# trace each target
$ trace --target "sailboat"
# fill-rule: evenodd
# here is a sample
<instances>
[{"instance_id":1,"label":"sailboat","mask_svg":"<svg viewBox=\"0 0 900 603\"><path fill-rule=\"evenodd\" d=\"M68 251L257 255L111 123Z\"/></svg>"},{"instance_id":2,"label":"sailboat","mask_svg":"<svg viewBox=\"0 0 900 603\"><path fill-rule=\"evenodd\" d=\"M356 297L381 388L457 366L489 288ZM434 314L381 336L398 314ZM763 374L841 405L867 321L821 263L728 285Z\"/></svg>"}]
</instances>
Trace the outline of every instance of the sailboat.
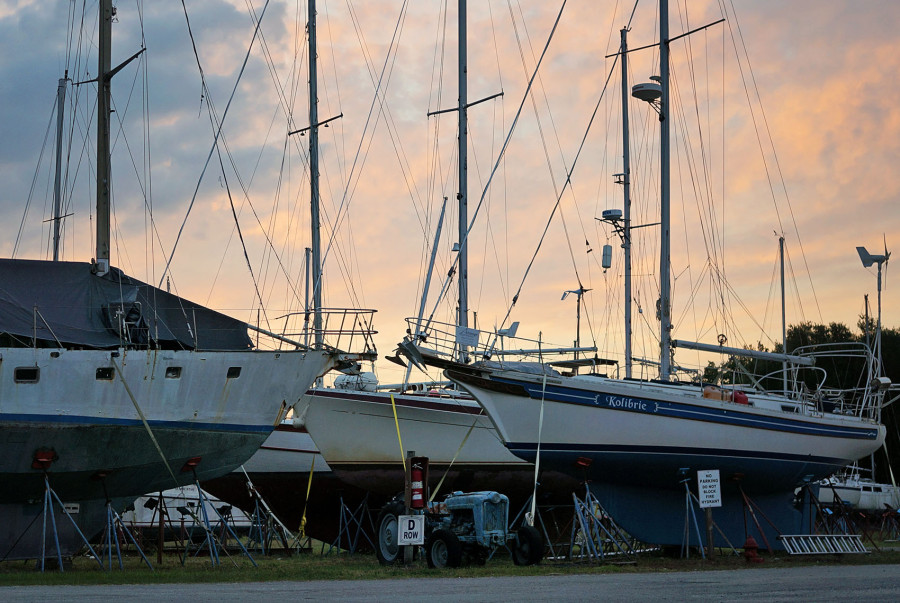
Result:
<instances>
[{"instance_id":1,"label":"sailboat","mask_svg":"<svg viewBox=\"0 0 900 603\"><path fill-rule=\"evenodd\" d=\"M324 341L322 321L316 323L316 342L308 346L233 318L126 275L110 263L110 82L121 67L111 68L112 25L115 13L111 0L100 1L97 153L96 256L89 262L0 259L0 483L0 504L27 505L42 499L47 483L63 501L105 500L136 496L222 475L238 467L256 451L307 387L336 364L371 356L371 349L357 355L340 351ZM247 333L253 329L272 344L262 350Z\"/></svg>"},{"instance_id":2,"label":"sailboat","mask_svg":"<svg viewBox=\"0 0 900 603\"><path fill-rule=\"evenodd\" d=\"M609 377L596 361L587 374L564 375L546 361L512 362L497 354L497 334L482 332L460 339L458 325L434 323L405 339L401 348L409 357L443 369L447 378L473 395L488 414L508 449L520 458L586 481L608 514L634 538L658 545L703 545L699 531L686 527L686 513L696 506L698 471L719 471L722 507L714 510L718 546L743 544L753 517L765 516L750 530L778 548L777 534L805 534L808 505L794 504L794 488L822 478L881 447L886 433L879 414L891 382L881 375L876 357L865 344L850 344L843 352L862 364L860 385L850 389L825 388L821 377L811 389L801 385L803 372L812 370L817 359L838 357L837 349L800 348L789 354L774 354L672 339L669 270L669 77L667 0L660 0L660 75L657 83L638 86L634 95L655 101L661 130L660 353L658 379ZM764 388L760 381L743 386L724 386L675 380L673 360L675 348L696 349L737 358L754 357L783 363L786 387ZM474 362L460 362L458 351L468 345Z\"/></svg>"},{"instance_id":3,"label":"sailboat","mask_svg":"<svg viewBox=\"0 0 900 603\"><path fill-rule=\"evenodd\" d=\"M433 494L455 491L496 490L508 495L515 504L523 504L533 492L534 466L507 450L484 411L472 397L446 383L409 383L410 370L404 383L380 386L372 373L356 376L340 376L334 388L311 388L296 406L294 423L307 429L328 464L342 481L365 490L389 496L402 489L404 481L404 458L409 451L429 458L431 488L441 485ZM458 2L458 106L438 112L457 112L458 194L458 322L464 329L468 323L467 207L468 201L467 146L467 111L470 106L499 95L470 103L467 97L466 1ZM559 492L568 498L576 483L565 475L548 471L541 479L542 493ZM428 287L427 283L421 304L423 311Z\"/></svg>"}]
</instances>

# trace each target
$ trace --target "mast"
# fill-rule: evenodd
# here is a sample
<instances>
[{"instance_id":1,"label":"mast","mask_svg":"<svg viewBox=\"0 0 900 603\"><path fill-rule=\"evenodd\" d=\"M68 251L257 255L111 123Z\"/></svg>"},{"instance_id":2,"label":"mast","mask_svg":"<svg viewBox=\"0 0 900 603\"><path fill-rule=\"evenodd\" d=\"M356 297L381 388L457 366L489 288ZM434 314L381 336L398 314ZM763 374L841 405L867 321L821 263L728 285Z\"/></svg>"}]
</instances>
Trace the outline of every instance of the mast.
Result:
<instances>
[{"instance_id":1,"label":"mast","mask_svg":"<svg viewBox=\"0 0 900 603\"><path fill-rule=\"evenodd\" d=\"M55 168L54 195L53 222L53 261L59 261L59 255L61 220L61 184L62 162L62 152L64 121L64 110L66 94L67 80L67 70L66 77L58 79L57 117L56 163Z\"/></svg>"},{"instance_id":2,"label":"mast","mask_svg":"<svg viewBox=\"0 0 900 603\"><path fill-rule=\"evenodd\" d=\"M670 228L670 158L669 95L668 0L660 0L659 6L660 38L659 42L660 54L660 75L661 93L659 113L660 125L660 183L661 187L660 252L660 296L658 309L660 324L660 380L669 380L670 372L671 341Z\"/></svg>"},{"instance_id":3,"label":"mast","mask_svg":"<svg viewBox=\"0 0 900 603\"><path fill-rule=\"evenodd\" d=\"M324 340L322 330L322 280L319 201L318 132L317 93L316 19L316 7L315 0L309 0L308 5L309 80L309 118L310 130L309 147L310 169L311 206L312 281L313 285L313 325L315 346L320 349Z\"/></svg>"},{"instance_id":4,"label":"mast","mask_svg":"<svg viewBox=\"0 0 900 603\"><path fill-rule=\"evenodd\" d=\"M631 316L632 302L631 279L631 229L630 208L631 204L630 193L630 153L628 95L628 67L627 28L622 28L621 33L622 107L623 131L623 211L624 230L623 230L625 305L625 376L630 379L632 375L632 331Z\"/></svg>"},{"instance_id":5,"label":"mast","mask_svg":"<svg viewBox=\"0 0 900 603\"><path fill-rule=\"evenodd\" d=\"M784 254L784 236L779 236L780 277L781 293L782 327L782 352L787 355L786 322L785 287ZM787 362L782 362L783 380L783 391L786 396L788 392L788 383Z\"/></svg>"},{"instance_id":6,"label":"mast","mask_svg":"<svg viewBox=\"0 0 900 603\"><path fill-rule=\"evenodd\" d=\"M458 307L457 326L463 330L468 327L467 245L467 233L468 227L467 210L467 29L466 0L459 0L458 5L458 112L458 161L459 165L458 184L458 239L459 243ZM462 345L459 353L461 362L465 362L466 350Z\"/></svg>"},{"instance_id":7,"label":"mast","mask_svg":"<svg viewBox=\"0 0 900 603\"><path fill-rule=\"evenodd\" d=\"M98 53L98 73L97 77L98 89L97 135L96 236L96 262L93 270L101 276L109 272L110 258L110 148L109 144L111 96L110 90L111 70L111 27L114 11L111 0L100 0Z\"/></svg>"}]
</instances>

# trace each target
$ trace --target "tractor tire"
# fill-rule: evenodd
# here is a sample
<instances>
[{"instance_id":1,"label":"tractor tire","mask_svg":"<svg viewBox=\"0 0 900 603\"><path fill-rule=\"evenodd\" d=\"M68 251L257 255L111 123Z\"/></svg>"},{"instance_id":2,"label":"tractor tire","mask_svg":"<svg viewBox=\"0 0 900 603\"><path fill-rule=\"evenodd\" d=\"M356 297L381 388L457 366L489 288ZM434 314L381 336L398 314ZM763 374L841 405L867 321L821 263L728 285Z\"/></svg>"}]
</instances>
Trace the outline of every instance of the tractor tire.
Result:
<instances>
[{"instance_id":1,"label":"tractor tire","mask_svg":"<svg viewBox=\"0 0 900 603\"><path fill-rule=\"evenodd\" d=\"M539 564L543 556L543 542L539 531L532 526L526 526L519 527L511 552L512 559L515 565L523 566Z\"/></svg>"},{"instance_id":2,"label":"tractor tire","mask_svg":"<svg viewBox=\"0 0 900 603\"><path fill-rule=\"evenodd\" d=\"M434 531L426 541L425 548L427 564L429 568L455 568L461 566L462 556L462 546L457 536L451 531L444 529L439 529Z\"/></svg>"},{"instance_id":3,"label":"tractor tire","mask_svg":"<svg viewBox=\"0 0 900 603\"><path fill-rule=\"evenodd\" d=\"M376 523L377 537L376 555L380 565L393 565L402 555L402 547L398 545L399 529L398 517L406 512L402 502L396 501L391 501L384 506L380 512Z\"/></svg>"}]
</instances>

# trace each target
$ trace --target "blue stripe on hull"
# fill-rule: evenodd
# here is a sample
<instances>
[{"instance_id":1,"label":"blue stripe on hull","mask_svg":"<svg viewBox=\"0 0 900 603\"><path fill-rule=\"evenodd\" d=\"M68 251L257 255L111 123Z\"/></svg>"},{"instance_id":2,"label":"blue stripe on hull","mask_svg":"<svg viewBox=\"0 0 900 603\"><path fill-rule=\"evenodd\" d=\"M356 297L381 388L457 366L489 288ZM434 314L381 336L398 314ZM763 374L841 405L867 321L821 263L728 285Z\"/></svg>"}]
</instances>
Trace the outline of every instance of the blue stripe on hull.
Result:
<instances>
[{"instance_id":1,"label":"blue stripe on hull","mask_svg":"<svg viewBox=\"0 0 900 603\"><path fill-rule=\"evenodd\" d=\"M143 423L137 419L110 418L86 416L35 414L17 414L1 413L0 418L0 426L12 424L33 424L37 426L45 426L86 425L132 427L143 427ZM179 421L148 420L148 424L153 428L251 433L270 433L274 428L270 425L248 425L237 423L218 423Z\"/></svg>"},{"instance_id":2,"label":"blue stripe on hull","mask_svg":"<svg viewBox=\"0 0 900 603\"><path fill-rule=\"evenodd\" d=\"M870 427L852 427L826 424L798 419L760 415L743 411L736 403L733 408L724 409L691 404L622 396L552 385L543 385L493 376L492 381L523 387L532 399L550 401L665 417L676 418L800 434L859 439L875 440L878 436L878 430Z\"/></svg>"}]
</instances>

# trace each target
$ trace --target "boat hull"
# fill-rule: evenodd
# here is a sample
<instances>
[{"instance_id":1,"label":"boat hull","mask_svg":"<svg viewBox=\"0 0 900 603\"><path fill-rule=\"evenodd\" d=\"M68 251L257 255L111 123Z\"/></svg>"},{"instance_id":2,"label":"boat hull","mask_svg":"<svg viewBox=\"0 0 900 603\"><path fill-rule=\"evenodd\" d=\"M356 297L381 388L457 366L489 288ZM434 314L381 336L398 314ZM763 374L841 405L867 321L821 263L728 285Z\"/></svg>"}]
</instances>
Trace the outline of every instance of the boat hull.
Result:
<instances>
[{"instance_id":1,"label":"boat hull","mask_svg":"<svg viewBox=\"0 0 900 603\"><path fill-rule=\"evenodd\" d=\"M5 348L0 353L0 479L5 486L0 492L0 502L29 502L41 498L43 491L43 469L33 461L38 453L53 459L46 469L52 486L64 500L133 496L189 483L195 478L185 462L199 458L194 470L201 480L225 474L245 462L264 441L285 412L316 377L330 368L331 356L324 352L195 351L71 350ZM24 374L37 379L23 382L21 368L37 369Z\"/></svg>"},{"instance_id":2,"label":"boat hull","mask_svg":"<svg viewBox=\"0 0 900 603\"><path fill-rule=\"evenodd\" d=\"M826 505L833 505L844 504L858 510L874 513L884 513L887 508L896 509L900 508L900 488L889 484L880 484L867 480L849 481L843 482L824 484L820 488L818 496L819 502Z\"/></svg>"},{"instance_id":3,"label":"boat hull","mask_svg":"<svg viewBox=\"0 0 900 603\"><path fill-rule=\"evenodd\" d=\"M780 521L783 534L801 527L791 505L795 486L829 475L842 466L875 450L884 441L885 431L881 425L846 416L804 416L796 412L766 410L760 407L702 398L699 388L667 384L617 381L596 377L558 378L507 371L449 370L447 376L474 396L487 412L510 451L524 460L535 461L540 449L540 464L590 481L602 504L617 522L633 535L653 544L681 544L684 537L685 477L695 490L696 471L718 469L723 483L723 500L730 511L720 513L731 526L729 538L743 542L744 529L742 492L755 501L764 501L771 520ZM740 521L730 521L735 512Z\"/></svg>"},{"instance_id":4,"label":"boat hull","mask_svg":"<svg viewBox=\"0 0 900 603\"><path fill-rule=\"evenodd\" d=\"M299 416L327 462L341 480L361 489L388 496L402 491L404 486L403 456L407 450L429 458L429 485L433 491L440 485L438 496L454 491L494 490L508 495L513 505L524 502L534 490L534 466L511 453L503 444L489 419L472 399L423 394L392 394L380 392L336 390L310 390L298 404ZM554 471L541 473L539 495L542 501L550 497L570 501L572 492L578 489L577 480Z\"/></svg>"}]
</instances>

